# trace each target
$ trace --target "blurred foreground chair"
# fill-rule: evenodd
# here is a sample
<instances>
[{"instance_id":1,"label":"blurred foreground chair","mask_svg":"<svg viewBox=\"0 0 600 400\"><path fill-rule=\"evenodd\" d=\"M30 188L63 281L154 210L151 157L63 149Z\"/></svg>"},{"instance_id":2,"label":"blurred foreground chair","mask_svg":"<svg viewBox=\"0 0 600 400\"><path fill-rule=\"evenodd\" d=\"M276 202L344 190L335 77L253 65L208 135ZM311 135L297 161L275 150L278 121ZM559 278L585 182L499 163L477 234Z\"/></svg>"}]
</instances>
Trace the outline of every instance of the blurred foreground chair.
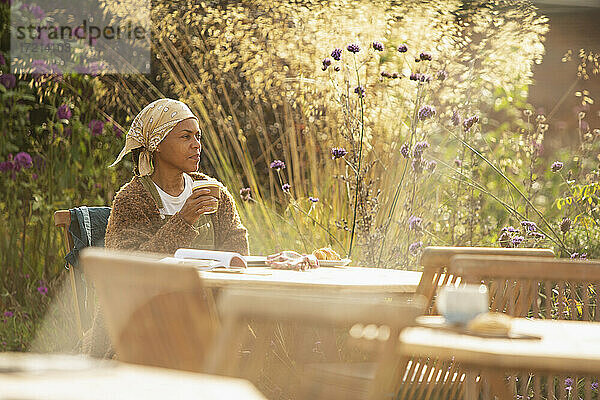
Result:
<instances>
[{"instance_id":1,"label":"blurred foreground chair","mask_svg":"<svg viewBox=\"0 0 600 400\"><path fill-rule=\"evenodd\" d=\"M531 257L479 256L473 255L457 255L451 261L446 272L458 278L461 284L485 284L489 289L491 311L506 313L518 317L588 321L600 321L600 261L576 261L568 259L551 259ZM572 384L567 381L567 376L557 377L550 375L536 373L536 377L527 373L511 377L511 389L513 396L521 395L526 397L533 395L537 398L560 399L575 398L592 399L592 382L598 382L598 378L570 376Z\"/></svg>"},{"instance_id":2,"label":"blurred foreground chair","mask_svg":"<svg viewBox=\"0 0 600 400\"><path fill-rule=\"evenodd\" d=\"M299 399L365 399L375 390L375 386L390 387L388 380L396 376L397 372L393 370L397 364L394 348L401 329L412 324L415 318L422 313L425 304L422 298L399 300L386 299L371 294L337 293L313 291L283 290L279 292L238 290L224 292L219 300L219 308L222 314L223 329L218 338L217 347L209 364L208 372L249 379L269 397L289 396ZM314 365L299 365L292 360L284 374L284 387L275 372L281 369L269 364L275 361L282 363L297 344L286 342L283 326L321 329L326 328L340 328L339 342L341 346L350 337L378 342L377 363L321 363ZM313 351L312 346L305 351Z\"/></svg>"},{"instance_id":3,"label":"blurred foreground chair","mask_svg":"<svg viewBox=\"0 0 600 400\"><path fill-rule=\"evenodd\" d=\"M174 265L161 262L153 258L91 248L83 251L81 255L81 262L85 272L94 286L104 314L108 332L119 360L132 363L198 372L203 372L206 356L213 344L213 339L218 326L214 302L210 291L204 290L197 269L192 266Z\"/></svg>"},{"instance_id":4,"label":"blurred foreground chair","mask_svg":"<svg viewBox=\"0 0 600 400\"><path fill-rule=\"evenodd\" d=\"M81 271L78 267L78 259L79 251L86 247L91 246L103 247L106 228L111 209L107 207L87 207L83 206L67 210L59 210L54 213L54 223L57 228L61 229L65 251L65 267L69 272L70 285L73 297L74 314L79 337L81 338L85 329L89 328L90 318L91 313L81 312L94 309L88 305L87 287Z\"/></svg>"},{"instance_id":5,"label":"blurred foreground chair","mask_svg":"<svg viewBox=\"0 0 600 400\"><path fill-rule=\"evenodd\" d=\"M421 257L420 264L423 269L422 277L417 288L416 293L426 299L426 307L425 314L430 315L438 314L435 304L438 289L444 286L456 284L458 276L448 273L447 268L450 264L452 257L459 255L475 255L486 256L503 255L509 257L554 257L554 252L550 249L518 248L466 247L449 247L431 246L425 248ZM396 389L400 399L461 399L463 388L461 384L465 376L458 370L456 365L437 365L434 360L424 359L411 359L406 366L404 373L398 377Z\"/></svg>"}]
</instances>

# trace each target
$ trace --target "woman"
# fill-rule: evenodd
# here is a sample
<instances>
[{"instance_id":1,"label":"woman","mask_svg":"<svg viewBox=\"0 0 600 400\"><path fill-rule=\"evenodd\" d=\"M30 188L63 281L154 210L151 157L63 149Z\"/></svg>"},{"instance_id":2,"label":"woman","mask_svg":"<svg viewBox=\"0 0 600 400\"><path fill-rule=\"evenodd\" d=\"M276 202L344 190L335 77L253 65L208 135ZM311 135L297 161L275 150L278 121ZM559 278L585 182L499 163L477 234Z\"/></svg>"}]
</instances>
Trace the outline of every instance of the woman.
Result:
<instances>
[{"instance_id":1,"label":"woman","mask_svg":"<svg viewBox=\"0 0 600 400\"><path fill-rule=\"evenodd\" d=\"M176 249L190 247L238 252L245 256L249 253L246 227L242 225L232 196L221 183L219 199L209 196L210 190L204 189L192 190L193 180L212 179L205 175L197 172L201 149L198 119L184 103L170 99L160 99L146 106L135 118L127 134L125 146L112 166L118 163L129 152L133 153L135 176L119 190L114 199L106 231L105 244L106 248L144 251L173 254ZM92 327L85 336L82 345L83 352L99 357L113 357L113 353L101 312L97 308Z\"/></svg>"},{"instance_id":2,"label":"woman","mask_svg":"<svg viewBox=\"0 0 600 400\"><path fill-rule=\"evenodd\" d=\"M133 150L136 176L121 188L115 197L105 236L106 248L137 250L172 254L179 248L190 247L238 252L245 256L249 253L246 227L242 225L232 197L228 190L221 184L219 200L208 195L209 189L192 190L193 180L211 178L197 172L201 149L198 119L184 103L170 99L160 99L148 105L136 116L126 138L126 144L113 165L117 163L128 153ZM207 216L216 207L216 212Z\"/></svg>"}]
</instances>

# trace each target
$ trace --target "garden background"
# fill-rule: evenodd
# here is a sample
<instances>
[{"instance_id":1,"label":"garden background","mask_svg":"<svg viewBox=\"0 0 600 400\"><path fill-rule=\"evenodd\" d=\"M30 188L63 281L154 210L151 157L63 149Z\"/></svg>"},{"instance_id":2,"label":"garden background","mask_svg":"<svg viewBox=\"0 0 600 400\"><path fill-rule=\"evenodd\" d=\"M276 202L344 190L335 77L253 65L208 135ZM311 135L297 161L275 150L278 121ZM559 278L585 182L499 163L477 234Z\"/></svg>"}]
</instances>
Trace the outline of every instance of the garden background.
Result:
<instances>
[{"instance_id":1,"label":"garden background","mask_svg":"<svg viewBox=\"0 0 600 400\"><path fill-rule=\"evenodd\" d=\"M415 270L422 248L428 245L464 245L518 247L551 247L561 257L600 257L598 110L588 86L598 81L598 55L593 49L575 48L552 60L544 60L550 20L534 5L520 1L385 1L355 2L334 1L156 2L152 9L152 73L148 75L62 75L59 66L39 64L31 74L14 76L9 70L9 0L1 0L0 11L0 350L58 349L57 336L72 344L74 332L71 320L56 316L66 274L62 238L53 224L53 211L81 205L110 205L116 190L131 178L131 159L108 169L124 143L124 133L139 110L158 97L175 97L187 103L200 119L203 146L201 169L226 184L236 199L243 222L249 230L252 254L269 254L290 248L304 253L328 245L358 265ZM569 86L548 110L529 103L535 67L543 61L569 64L571 73L557 78ZM53 17L41 4L20 3L20 11L29 18L40 20ZM564 121L556 121L566 100L577 104ZM35 338L35 333L42 324L54 339ZM561 138L552 126L561 125Z\"/></svg>"}]
</instances>

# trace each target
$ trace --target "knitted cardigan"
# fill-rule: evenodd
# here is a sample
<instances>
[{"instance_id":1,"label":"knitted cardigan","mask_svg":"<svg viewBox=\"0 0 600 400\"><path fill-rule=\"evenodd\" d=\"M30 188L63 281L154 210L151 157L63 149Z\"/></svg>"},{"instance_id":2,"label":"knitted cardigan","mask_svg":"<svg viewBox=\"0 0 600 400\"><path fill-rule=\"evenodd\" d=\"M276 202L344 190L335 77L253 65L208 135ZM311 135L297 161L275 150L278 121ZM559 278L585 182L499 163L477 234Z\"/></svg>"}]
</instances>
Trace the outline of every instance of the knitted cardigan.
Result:
<instances>
[{"instance_id":1,"label":"knitted cardigan","mask_svg":"<svg viewBox=\"0 0 600 400\"><path fill-rule=\"evenodd\" d=\"M119 190L114 199L106 231L105 244L106 248L144 251L173 254L178 248L190 247L198 235L198 231L184 220L182 216L178 213L167 219L162 219L159 210L152 196L143 185L140 178L136 176ZM238 252L243 255L249 255L247 231L241 222L235 206L234 198L225 187L221 185L219 203L217 211L210 216L214 232L214 250ZM197 173L191 173L192 179L210 179L207 175Z\"/></svg>"},{"instance_id":2,"label":"knitted cardigan","mask_svg":"<svg viewBox=\"0 0 600 400\"><path fill-rule=\"evenodd\" d=\"M152 196L143 185L140 178L136 176L122 187L115 196L106 231L105 247L115 249L124 249L173 254L179 248L191 246L198 233L196 229L185 221L179 212L167 219L163 219ZM238 252L243 255L249 255L247 231L241 222L232 196L225 187L221 186L218 210L210 216L214 232L214 250ZM96 357L113 358L115 354L108 336L102 311L97 303L91 329L85 334L81 344L82 352ZM194 180L210 178L206 175L198 173L189 174Z\"/></svg>"}]
</instances>

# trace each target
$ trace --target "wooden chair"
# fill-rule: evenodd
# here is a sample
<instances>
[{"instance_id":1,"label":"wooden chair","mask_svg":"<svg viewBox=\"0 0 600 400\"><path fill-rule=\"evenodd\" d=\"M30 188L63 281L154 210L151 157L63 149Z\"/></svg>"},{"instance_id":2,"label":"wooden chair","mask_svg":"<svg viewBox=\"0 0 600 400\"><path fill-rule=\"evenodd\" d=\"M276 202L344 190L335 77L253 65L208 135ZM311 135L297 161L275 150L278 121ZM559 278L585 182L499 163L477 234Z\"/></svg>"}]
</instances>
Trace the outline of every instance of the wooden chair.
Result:
<instances>
[{"instance_id":1,"label":"wooden chair","mask_svg":"<svg viewBox=\"0 0 600 400\"><path fill-rule=\"evenodd\" d=\"M277 292L242 291L238 290L224 292L219 302L223 324L216 351L209 367L209 372L245 378L256 384L269 397L276 398L294 393L292 398L305 399L343 399L366 398L377 389L376 385L396 375L392 368L396 365L394 348L400 330L413 322L416 317L421 314L425 303L420 297L406 300L391 300L369 294L341 293L289 290ZM339 328L339 344L342 349L350 338L369 339L379 343L378 363L344 362L309 365L296 362L293 355L303 351L312 352L313 346L297 349L298 343L287 340L287 332L309 327L318 330L324 328ZM390 387L381 383L380 387Z\"/></svg>"},{"instance_id":2,"label":"wooden chair","mask_svg":"<svg viewBox=\"0 0 600 400\"><path fill-rule=\"evenodd\" d=\"M81 254L80 261L86 274L94 285L106 322L108 332L119 360L132 363L198 372L204 371L205 358L213 344L213 339L218 326L214 304L210 291L203 290L201 279L195 267L163 263L147 255L134 256L130 254L114 252L96 248L85 248Z\"/></svg>"},{"instance_id":3,"label":"wooden chair","mask_svg":"<svg viewBox=\"0 0 600 400\"><path fill-rule=\"evenodd\" d=\"M482 283L488 286L491 311L507 313L513 316L522 317L590 321L600 321L600 261L575 261L567 259L554 259L523 257L481 256L455 256L448 267L448 273L458 278L461 284L477 284ZM565 384L566 377L556 377L551 375L535 376L521 374L512 379L513 395L528 395L532 392L538 398L542 396L554 399L578 398L577 387L583 387L582 395L585 400L592 399L592 379L572 376L574 393L569 393Z\"/></svg>"},{"instance_id":4,"label":"wooden chair","mask_svg":"<svg viewBox=\"0 0 600 400\"><path fill-rule=\"evenodd\" d=\"M67 254L73 249L73 239L69 231L71 220L70 210L59 210L54 213L54 221L55 227L61 229L65 250L65 254ZM78 295L77 283L75 269L71 267L68 269L69 273L69 277L72 294L74 313L79 337L83 337L83 332L82 315L80 305L82 301Z\"/></svg>"},{"instance_id":5,"label":"wooden chair","mask_svg":"<svg viewBox=\"0 0 600 400\"><path fill-rule=\"evenodd\" d=\"M457 277L446 270L453 256L461 255L471 255L492 256L496 255L530 257L554 257L554 252L550 249L516 248L466 247L443 247L431 246L424 249L420 262L423 272L416 293L426 299L426 314L431 315L437 314L435 303L436 296L440 287L455 284ZM426 400L435 398L452 399L457 399L462 397L464 375L455 364L448 365L444 363L438 365L435 360L423 359L412 359L407 364L403 374L397 378L397 390L401 399L422 399Z\"/></svg>"}]
</instances>

